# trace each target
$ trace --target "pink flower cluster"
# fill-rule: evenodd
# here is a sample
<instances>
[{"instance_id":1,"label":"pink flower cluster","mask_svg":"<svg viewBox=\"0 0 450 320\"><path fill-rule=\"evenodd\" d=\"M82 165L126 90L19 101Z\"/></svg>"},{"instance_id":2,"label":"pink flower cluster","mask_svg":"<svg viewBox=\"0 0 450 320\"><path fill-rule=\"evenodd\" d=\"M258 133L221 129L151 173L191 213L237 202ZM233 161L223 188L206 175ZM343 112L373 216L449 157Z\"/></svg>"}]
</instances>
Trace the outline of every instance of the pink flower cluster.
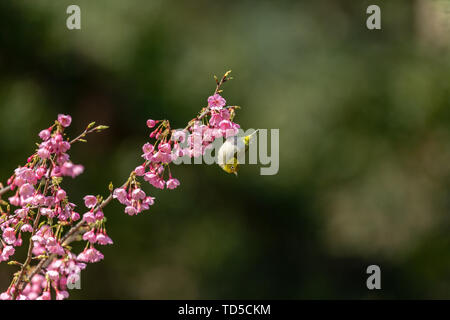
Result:
<instances>
[{"instance_id":1,"label":"pink flower cluster","mask_svg":"<svg viewBox=\"0 0 450 320\"><path fill-rule=\"evenodd\" d=\"M150 135L151 142L144 143L142 149L144 162L133 170L128 179L122 187L114 189L110 187L111 194L105 199L99 196L88 195L84 197L84 205L89 209L81 216L76 210L76 205L70 201L67 192L61 187L64 177L75 177L84 172L83 166L71 163L68 152L73 143L82 140L88 133L100 131L108 127L89 124L83 133L71 141L66 138L65 129L70 126L72 119L69 115L59 114L56 123L38 134L41 140L35 153L29 157L26 164L17 168L9 180L6 189L0 184L0 260L19 267L6 291L0 294L0 300L35 300L64 299L69 296L68 289L80 280L80 272L85 268L87 263L94 263L102 260L105 256L97 249L99 245L114 244L106 232L103 209L112 199L116 199L125 206L125 213L132 216L149 209L154 203L155 198L147 194L142 188L139 178L159 189L176 189L181 183L171 175L170 164L178 158L186 156L192 158L202 156L217 138L227 138L238 133L239 125L233 122L235 106L226 106L226 100L219 94L221 85L230 79L228 71L220 80L216 79L217 86L214 94L208 98L208 104L183 130L172 130L168 120L147 120L147 127L154 128ZM30 245L25 263L20 263L11 259L17 248L23 244L22 235L30 236ZM79 235L86 244L84 250L76 255L69 246L71 242L79 239ZM5 192L13 192L6 203L1 197Z\"/></svg>"},{"instance_id":2,"label":"pink flower cluster","mask_svg":"<svg viewBox=\"0 0 450 320\"><path fill-rule=\"evenodd\" d=\"M65 137L64 129L71 125L72 118L67 115L59 115L57 120L53 126L40 132L39 136L42 140L34 154L28 158L26 165L17 168L8 182L11 191L15 192L9 199L9 204L5 212L0 205L0 227L1 231L0 248L0 261L9 261L15 252L15 248L22 245L22 234L30 233L31 241L31 258L39 261L52 257L47 266L38 273L34 274L30 282L25 285L13 281L8 289L0 295L0 299L50 299L52 287L57 299L67 298L66 284L68 279L86 267L85 263L96 262L104 258L102 254L94 248L94 244L104 245L113 243L107 235L104 226L105 221L103 213L98 208L97 197L89 196L84 197L85 204L90 210L83 215L82 224L89 229L83 236L83 240L87 241L87 248L78 255L74 254L64 242L64 228L73 227L76 221L80 220L80 214L75 211L76 205L69 201L67 192L60 186L64 176L76 177L84 171L83 165L76 165L71 162L68 153L72 145Z\"/></svg>"},{"instance_id":3,"label":"pink flower cluster","mask_svg":"<svg viewBox=\"0 0 450 320\"><path fill-rule=\"evenodd\" d=\"M156 140L152 143L148 142L142 146L144 163L136 168L131 174L127 182L124 186L114 190L113 197L125 206L124 212L131 216L148 209L154 202L154 198L145 194L135 177L141 177L155 188L162 189L176 189L180 184L179 180L172 177L169 164L179 157L187 156L191 158L202 156L217 138L234 136L238 134L240 126L232 121L231 111L236 107L225 107L226 101L222 96L216 93L208 98L208 106L203 110L202 115L194 119L184 130L171 130L169 120L147 120L147 127L152 128L156 127L150 134L150 138Z\"/></svg>"},{"instance_id":4,"label":"pink flower cluster","mask_svg":"<svg viewBox=\"0 0 450 320\"><path fill-rule=\"evenodd\" d=\"M69 297L68 288L68 284L75 285L80 279L80 272L87 267L85 263L80 262L74 254L69 252L65 259L56 259L46 268L46 272L41 274L35 274L31 279L19 293L16 292L16 287L11 287L8 291L4 292L0 295L0 300L11 300L13 293L17 295L16 299L21 300L50 300L52 297L51 289L53 289L56 300L62 300Z\"/></svg>"}]
</instances>

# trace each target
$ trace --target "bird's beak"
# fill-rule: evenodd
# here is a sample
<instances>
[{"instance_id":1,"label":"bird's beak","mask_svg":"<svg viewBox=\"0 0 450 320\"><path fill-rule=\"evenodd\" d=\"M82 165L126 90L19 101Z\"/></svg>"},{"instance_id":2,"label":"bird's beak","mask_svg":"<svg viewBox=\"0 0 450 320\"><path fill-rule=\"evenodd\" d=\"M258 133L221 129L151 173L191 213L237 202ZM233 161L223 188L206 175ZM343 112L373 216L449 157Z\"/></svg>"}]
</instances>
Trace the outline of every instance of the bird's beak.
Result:
<instances>
[{"instance_id":1,"label":"bird's beak","mask_svg":"<svg viewBox=\"0 0 450 320\"><path fill-rule=\"evenodd\" d=\"M235 176L238 176L238 173L236 171L234 172Z\"/></svg>"}]
</instances>

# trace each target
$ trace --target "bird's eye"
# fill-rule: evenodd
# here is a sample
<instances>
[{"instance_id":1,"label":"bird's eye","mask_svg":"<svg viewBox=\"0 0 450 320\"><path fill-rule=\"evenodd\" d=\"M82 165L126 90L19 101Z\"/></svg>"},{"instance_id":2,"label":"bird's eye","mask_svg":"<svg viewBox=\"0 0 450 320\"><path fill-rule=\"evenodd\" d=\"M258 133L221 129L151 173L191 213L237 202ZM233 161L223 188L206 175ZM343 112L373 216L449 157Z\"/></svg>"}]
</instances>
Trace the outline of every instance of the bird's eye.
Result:
<instances>
[{"instance_id":1,"label":"bird's eye","mask_svg":"<svg viewBox=\"0 0 450 320\"><path fill-rule=\"evenodd\" d=\"M234 166L231 166L231 169L234 169Z\"/></svg>"}]
</instances>

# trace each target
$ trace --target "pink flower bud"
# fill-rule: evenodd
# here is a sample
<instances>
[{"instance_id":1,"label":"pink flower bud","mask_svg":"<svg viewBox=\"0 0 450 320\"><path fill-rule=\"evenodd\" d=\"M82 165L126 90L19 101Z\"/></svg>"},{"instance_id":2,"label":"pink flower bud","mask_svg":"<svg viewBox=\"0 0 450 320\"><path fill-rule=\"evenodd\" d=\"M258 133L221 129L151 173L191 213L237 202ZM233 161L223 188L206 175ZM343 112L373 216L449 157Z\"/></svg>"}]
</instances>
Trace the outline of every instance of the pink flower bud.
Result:
<instances>
[{"instance_id":1,"label":"pink flower bud","mask_svg":"<svg viewBox=\"0 0 450 320\"><path fill-rule=\"evenodd\" d=\"M136 167L134 171L135 172L137 176L143 176L145 173L145 167L141 165L141 166Z\"/></svg>"},{"instance_id":2,"label":"pink flower bud","mask_svg":"<svg viewBox=\"0 0 450 320\"><path fill-rule=\"evenodd\" d=\"M58 122L62 125L60 126L67 127L71 125L72 119L70 115L66 115L60 114L58 116Z\"/></svg>"},{"instance_id":3,"label":"pink flower bud","mask_svg":"<svg viewBox=\"0 0 450 320\"><path fill-rule=\"evenodd\" d=\"M102 211L98 211L95 215L95 219L98 220L98 221L103 219L104 217L104 213Z\"/></svg>"},{"instance_id":4,"label":"pink flower bud","mask_svg":"<svg viewBox=\"0 0 450 320\"><path fill-rule=\"evenodd\" d=\"M72 212L71 217L72 220L75 221L79 220L80 218L80 217L79 213L75 212Z\"/></svg>"},{"instance_id":5,"label":"pink flower bud","mask_svg":"<svg viewBox=\"0 0 450 320\"><path fill-rule=\"evenodd\" d=\"M66 197L66 193L63 189L59 189L56 194L56 199L57 201L61 201L65 199Z\"/></svg>"},{"instance_id":6,"label":"pink flower bud","mask_svg":"<svg viewBox=\"0 0 450 320\"><path fill-rule=\"evenodd\" d=\"M148 118L147 123L148 128L152 128L156 125L156 121L151 119L149 119Z\"/></svg>"}]
</instances>

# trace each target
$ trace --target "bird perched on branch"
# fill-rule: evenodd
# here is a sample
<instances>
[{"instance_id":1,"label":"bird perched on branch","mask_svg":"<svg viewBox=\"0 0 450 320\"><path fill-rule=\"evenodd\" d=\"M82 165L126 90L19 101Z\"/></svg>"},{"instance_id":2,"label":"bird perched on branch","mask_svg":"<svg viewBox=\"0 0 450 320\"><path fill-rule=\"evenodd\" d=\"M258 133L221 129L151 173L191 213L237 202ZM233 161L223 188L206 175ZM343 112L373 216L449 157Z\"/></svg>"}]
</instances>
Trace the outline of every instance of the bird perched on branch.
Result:
<instances>
[{"instance_id":1,"label":"bird perched on branch","mask_svg":"<svg viewBox=\"0 0 450 320\"><path fill-rule=\"evenodd\" d=\"M248 150L250 144L254 139L255 135L258 130L257 130L251 134L244 137L238 137L236 136L228 138L220 148L218 152L218 163L221 168L226 172L235 174L237 176L240 164L238 160L240 154Z\"/></svg>"}]
</instances>

